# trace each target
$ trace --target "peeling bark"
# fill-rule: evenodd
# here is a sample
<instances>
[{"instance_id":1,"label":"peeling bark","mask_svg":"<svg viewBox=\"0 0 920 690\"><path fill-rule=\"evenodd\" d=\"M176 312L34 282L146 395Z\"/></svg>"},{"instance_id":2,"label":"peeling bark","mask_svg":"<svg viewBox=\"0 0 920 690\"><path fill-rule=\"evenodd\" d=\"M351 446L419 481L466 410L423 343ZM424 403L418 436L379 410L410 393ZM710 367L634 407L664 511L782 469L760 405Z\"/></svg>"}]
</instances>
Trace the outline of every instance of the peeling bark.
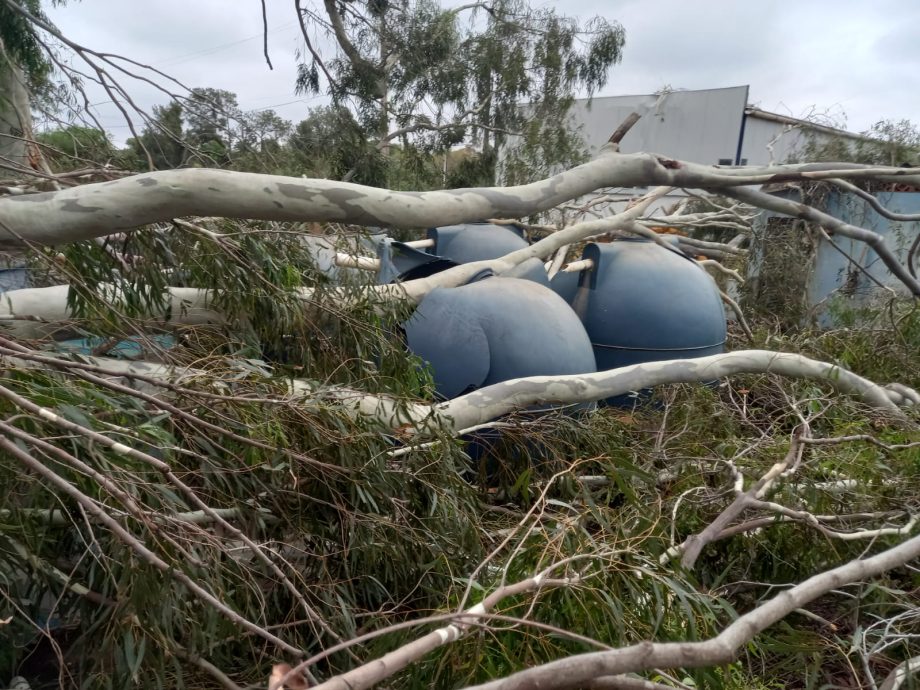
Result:
<instances>
[{"instance_id":1,"label":"peeling bark","mask_svg":"<svg viewBox=\"0 0 920 690\"><path fill-rule=\"evenodd\" d=\"M801 355L763 350L743 350L693 359L680 359L638 364L590 374L528 377L495 384L442 403L430 404L419 402L411 404L353 389L325 389L319 392L314 383L298 380L286 380L292 396L306 399L320 397L340 404L354 414L367 416L388 427L423 435L439 428L457 433L535 404L592 402L668 383L704 382L739 374L772 373L791 378L806 378L829 384L842 393L851 395L897 419L905 419L897 404L911 405L911 397L888 389L833 364L810 359ZM110 376L175 382L208 375L203 371L148 362L132 362L99 357L88 358L72 363L63 358L22 349L23 357L17 357L7 350L0 360L17 367L91 368Z\"/></svg>"},{"instance_id":2,"label":"peeling bark","mask_svg":"<svg viewBox=\"0 0 920 690\"><path fill-rule=\"evenodd\" d=\"M26 339L41 338L64 328L75 319L67 306L68 284L42 288L29 288L10 291L0 294L0 332ZM210 291L193 288L168 288L168 309L162 313L150 315L151 324L158 326L220 324L227 322L223 316L209 307Z\"/></svg>"},{"instance_id":3,"label":"peeling bark","mask_svg":"<svg viewBox=\"0 0 920 690\"><path fill-rule=\"evenodd\" d=\"M667 186L721 189L741 185L824 178L870 178L920 184L920 170L835 164L813 164L752 169L721 169L667 159L653 154L619 154L606 147L596 159L550 178L526 185L425 192L402 192L334 181L298 178L209 169L185 169L154 172L52 192L0 198L0 218L3 244L16 245L26 241L42 245L57 245L134 229L176 217L195 215L282 221L333 221L373 226L419 228L473 221L493 217L518 218L544 211L603 187Z\"/></svg>"},{"instance_id":4,"label":"peeling bark","mask_svg":"<svg viewBox=\"0 0 920 690\"><path fill-rule=\"evenodd\" d=\"M41 157L36 146L31 142L32 134L32 122L26 78L22 70L11 61L0 41L0 164L11 170L14 174L39 169Z\"/></svg>"}]
</instances>

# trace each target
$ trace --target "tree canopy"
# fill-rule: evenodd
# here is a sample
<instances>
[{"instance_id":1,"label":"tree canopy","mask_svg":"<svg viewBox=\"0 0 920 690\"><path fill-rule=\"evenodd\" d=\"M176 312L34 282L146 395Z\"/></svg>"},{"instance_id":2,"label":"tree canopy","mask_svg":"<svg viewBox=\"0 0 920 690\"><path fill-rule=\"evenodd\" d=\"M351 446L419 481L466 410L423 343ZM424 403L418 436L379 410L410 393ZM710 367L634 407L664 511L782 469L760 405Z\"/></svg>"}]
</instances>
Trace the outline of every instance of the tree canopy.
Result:
<instances>
[{"instance_id":1,"label":"tree canopy","mask_svg":"<svg viewBox=\"0 0 920 690\"><path fill-rule=\"evenodd\" d=\"M567 115L575 94L590 95L607 83L611 66L619 62L626 35L621 25L597 17L583 24L547 6L534 8L521 0L504 0L445 8L431 0L340 3L326 0L321 9L298 6L303 22L319 21L335 39L336 54L325 57L314 48L306 25L303 32L309 48L301 65L297 86L303 93L327 93L335 105L349 107L369 144L365 158L371 158L392 142L428 151L443 152L464 141L475 145L484 161L468 184L494 182L498 149L526 130L529 136L517 137L519 144L540 147L542 156L551 164L567 165L575 162ZM535 144L534 138L550 133L548 137Z\"/></svg>"}]
</instances>

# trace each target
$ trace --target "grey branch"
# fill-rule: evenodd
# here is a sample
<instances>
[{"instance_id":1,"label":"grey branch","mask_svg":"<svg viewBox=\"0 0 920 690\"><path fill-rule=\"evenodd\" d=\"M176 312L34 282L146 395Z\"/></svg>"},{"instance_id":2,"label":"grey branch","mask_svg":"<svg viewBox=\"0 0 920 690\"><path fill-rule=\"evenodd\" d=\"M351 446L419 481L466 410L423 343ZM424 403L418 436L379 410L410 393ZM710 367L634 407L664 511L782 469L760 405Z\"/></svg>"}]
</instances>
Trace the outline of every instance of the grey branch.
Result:
<instances>
[{"instance_id":1,"label":"grey branch","mask_svg":"<svg viewBox=\"0 0 920 690\"><path fill-rule=\"evenodd\" d=\"M58 191L0 198L0 226L6 243L16 245L25 242L46 245L62 244L133 229L178 217L195 215L285 221L331 221L387 227L431 227L495 217L517 218L539 213L603 187L662 186L724 188L768 182L847 176L920 183L920 170L827 164L813 164L741 170L721 169L673 160L653 154L618 154L605 148L596 159L555 176L526 185L425 192L402 192L328 180L299 178L199 168L153 172Z\"/></svg>"}]
</instances>

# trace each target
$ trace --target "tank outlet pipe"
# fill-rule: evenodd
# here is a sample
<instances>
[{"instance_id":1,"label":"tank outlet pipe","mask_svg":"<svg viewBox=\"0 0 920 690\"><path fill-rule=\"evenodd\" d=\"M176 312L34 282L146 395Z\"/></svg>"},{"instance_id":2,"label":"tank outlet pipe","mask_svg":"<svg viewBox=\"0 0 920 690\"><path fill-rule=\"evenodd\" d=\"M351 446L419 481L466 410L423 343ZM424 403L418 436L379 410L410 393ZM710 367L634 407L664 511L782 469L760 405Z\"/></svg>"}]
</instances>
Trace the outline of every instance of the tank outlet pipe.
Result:
<instances>
[{"instance_id":1,"label":"tank outlet pipe","mask_svg":"<svg viewBox=\"0 0 920 690\"><path fill-rule=\"evenodd\" d=\"M561 269L561 272L566 273L574 273L586 270L592 270L594 267L594 261L591 259L584 259L571 262Z\"/></svg>"},{"instance_id":2,"label":"tank outlet pipe","mask_svg":"<svg viewBox=\"0 0 920 690\"><path fill-rule=\"evenodd\" d=\"M335 260L336 266L350 268L354 268L369 271L378 271L380 267L380 260L374 257L362 256L355 256L344 253L337 253Z\"/></svg>"},{"instance_id":3,"label":"tank outlet pipe","mask_svg":"<svg viewBox=\"0 0 920 690\"><path fill-rule=\"evenodd\" d=\"M429 239L425 239L410 241L403 243L406 246L417 249L421 249L433 247L435 246L435 240L430 238Z\"/></svg>"}]
</instances>

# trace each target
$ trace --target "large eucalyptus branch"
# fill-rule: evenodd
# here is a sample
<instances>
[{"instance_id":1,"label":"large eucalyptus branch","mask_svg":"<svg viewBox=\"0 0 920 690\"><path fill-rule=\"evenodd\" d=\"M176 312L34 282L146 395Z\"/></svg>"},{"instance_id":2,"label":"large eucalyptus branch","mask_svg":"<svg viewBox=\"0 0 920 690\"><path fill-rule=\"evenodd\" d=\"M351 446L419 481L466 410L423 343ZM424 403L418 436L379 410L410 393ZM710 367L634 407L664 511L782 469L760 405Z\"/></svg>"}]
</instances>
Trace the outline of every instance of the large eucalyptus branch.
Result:
<instances>
[{"instance_id":1,"label":"large eucalyptus branch","mask_svg":"<svg viewBox=\"0 0 920 690\"><path fill-rule=\"evenodd\" d=\"M459 434L465 430L533 405L549 403L564 404L590 402L670 383L706 382L734 375L771 373L796 379L811 379L827 384L899 419L905 418L898 405L911 406L918 399L915 391L902 386L895 389L884 387L830 363L818 361L796 354L759 350L744 350L698 358L642 363L590 374L528 377L497 383L442 403L428 404L423 403L403 404L384 396L343 388L320 388L308 381L288 380L288 396L266 396L267 400L333 402L355 415L371 417L381 424L406 433L424 435L435 429ZM208 377L204 371L153 363L86 357L76 362L19 347L0 349L0 360L14 367L31 366L64 370L74 368L119 378L136 379L152 386L170 387L171 382ZM138 396L149 400L149 394L138 392ZM129 388L122 386L120 392L132 393ZM225 383L221 392L228 395Z\"/></svg>"},{"instance_id":2,"label":"large eucalyptus branch","mask_svg":"<svg viewBox=\"0 0 920 690\"><path fill-rule=\"evenodd\" d=\"M40 338L66 328L78 318L68 306L69 285L57 285L43 288L26 288L0 293L0 332L26 339ZM226 323L226 318L211 306L212 294L208 289L170 287L166 290L163 310L148 315L148 324L159 327L172 326L187 326ZM120 297L119 291L103 287L100 297L114 306L118 304Z\"/></svg>"},{"instance_id":3,"label":"large eucalyptus branch","mask_svg":"<svg viewBox=\"0 0 920 690\"><path fill-rule=\"evenodd\" d=\"M454 287L464 284L481 271L489 269L500 276L531 258L546 258L559 248L595 235L610 232L631 223L656 199L668 191L661 187L649 193L624 212L613 216L576 224L498 259L463 264L428 277L391 285L369 286L365 291L379 298L404 299L416 304L436 287ZM0 330L26 338L42 337L75 319L67 303L69 285L59 285L45 288L26 288L7 292L0 296ZM216 311L213 305L213 292L205 289L168 287L165 291L165 308L146 315L150 321L159 326L196 325L227 322L225 317ZM99 296L111 304L118 304L120 292L105 285ZM347 306L349 292L330 290L339 307ZM297 295L306 302L314 301L316 292L310 288L302 288ZM224 236L208 232L210 237L219 244ZM183 222L184 227L197 227Z\"/></svg>"},{"instance_id":4,"label":"large eucalyptus branch","mask_svg":"<svg viewBox=\"0 0 920 690\"><path fill-rule=\"evenodd\" d=\"M745 185L811 179L842 178L896 180L920 185L920 169L888 168L824 163L744 169L721 169L673 160L652 153L620 154L606 147L596 159L550 178L525 185L424 192L402 192L328 180L298 178L202 168L161 171L54 192L0 198L0 228L7 243L61 244L132 229L180 216L210 216L289 221L331 221L377 226L420 228L479 220L492 217L517 218L535 214L604 187L668 186L721 189Z\"/></svg>"},{"instance_id":5,"label":"large eucalyptus branch","mask_svg":"<svg viewBox=\"0 0 920 690\"><path fill-rule=\"evenodd\" d=\"M670 383L706 382L733 375L749 373L772 373L793 378L806 378L830 384L839 391L853 395L874 407L900 417L899 404L911 404L908 397L880 386L836 365L807 358L802 355L761 350L743 350L693 359L680 359L643 363L590 374L530 377L497 383L441 404L436 408L439 414L451 419L455 429L467 428L538 403L556 403L565 404L594 401Z\"/></svg>"}]
</instances>

